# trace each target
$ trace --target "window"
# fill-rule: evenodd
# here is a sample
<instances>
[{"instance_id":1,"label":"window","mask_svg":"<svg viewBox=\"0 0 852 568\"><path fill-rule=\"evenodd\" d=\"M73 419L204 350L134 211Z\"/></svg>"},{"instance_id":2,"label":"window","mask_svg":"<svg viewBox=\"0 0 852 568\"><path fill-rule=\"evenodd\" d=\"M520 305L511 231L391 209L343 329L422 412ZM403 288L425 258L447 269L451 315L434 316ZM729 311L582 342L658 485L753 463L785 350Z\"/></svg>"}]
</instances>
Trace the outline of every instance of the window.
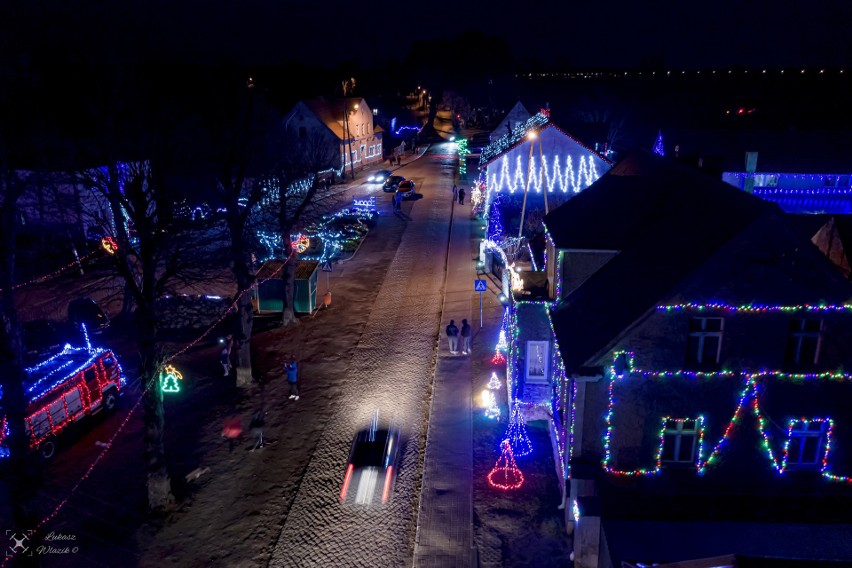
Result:
<instances>
[{"instance_id":1,"label":"window","mask_svg":"<svg viewBox=\"0 0 852 568\"><path fill-rule=\"evenodd\" d=\"M713 318L695 317L690 320L686 363L691 366L708 367L717 365L719 361L724 323L723 318Z\"/></svg>"},{"instance_id":2,"label":"window","mask_svg":"<svg viewBox=\"0 0 852 568\"><path fill-rule=\"evenodd\" d=\"M700 457L695 455L699 449L703 426L703 419L699 417L698 419L686 419L664 418L663 426L662 442L658 460L662 463L696 463Z\"/></svg>"},{"instance_id":3,"label":"window","mask_svg":"<svg viewBox=\"0 0 852 568\"><path fill-rule=\"evenodd\" d=\"M547 383L547 368L549 357L549 342L545 341L527 341L526 357L525 362L525 377L528 382L537 383Z\"/></svg>"},{"instance_id":4,"label":"window","mask_svg":"<svg viewBox=\"0 0 852 568\"><path fill-rule=\"evenodd\" d=\"M818 362L823 325L822 319L795 319L790 322L785 359L785 363L789 366L812 366Z\"/></svg>"},{"instance_id":5,"label":"window","mask_svg":"<svg viewBox=\"0 0 852 568\"><path fill-rule=\"evenodd\" d=\"M828 449L827 442L827 436L830 423L828 419L790 420L788 431L788 438L785 446L784 467L791 469L811 469L821 465Z\"/></svg>"}]
</instances>

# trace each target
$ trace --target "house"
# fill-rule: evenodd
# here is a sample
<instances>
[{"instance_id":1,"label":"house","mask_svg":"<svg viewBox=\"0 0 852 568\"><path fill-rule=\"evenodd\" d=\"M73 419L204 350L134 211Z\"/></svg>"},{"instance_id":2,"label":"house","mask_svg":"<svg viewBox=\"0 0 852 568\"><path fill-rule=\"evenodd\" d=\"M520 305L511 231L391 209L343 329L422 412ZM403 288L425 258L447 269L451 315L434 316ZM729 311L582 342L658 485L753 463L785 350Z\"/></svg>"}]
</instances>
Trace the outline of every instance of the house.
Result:
<instances>
[{"instance_id":1,"label":"house","mask_svg":"<svg viewBox=\"0 0 852 568\"><path fill-rule=\"evenodd\" d=\"M792 213L852 214L852 161L849 157L852 152L852 139L846 131L781 131L754 129L702 130L674 129L661 132L666 142L665 155L721 176L723 181L764 199L778 203L785 211Z\"/></svg>"},{"instance_id":2,"label":"house","mask_svg":"<svg viewBox=\"0 0 852 568\"><path fill-rule=\"evenodd\" d=\"M286 131L299 139L331 148L340 159L335 163L330 165L337 175L342 175L345 170L353 171L364 167L372 163L381 162L383 158L382 139L382 129L373 123L373 112L363 98L351 97L330 100L323 98L299 101L284 117L284 126Z\"/></svg>"},{"instance_id":3,"label":"house","mask_svg":"<svg viewBox=\"0 0 852 568\"><path fill-rule=\"evenodd\" d=\"M852 560L852 412L846 403L852 393L852 323L852 285L778 207L678 163L643 152L630 155L582 193L545 217L548 239L548 272L553 303L544 309L545 325L518 307L509 364L518 367L509 377L527 377L531 359L547 359L554 447L560 473L568 478L563 503L574 529L574 566L621 566L684 561L737 554L763 557Z\"/></svg>"}]
</instances>

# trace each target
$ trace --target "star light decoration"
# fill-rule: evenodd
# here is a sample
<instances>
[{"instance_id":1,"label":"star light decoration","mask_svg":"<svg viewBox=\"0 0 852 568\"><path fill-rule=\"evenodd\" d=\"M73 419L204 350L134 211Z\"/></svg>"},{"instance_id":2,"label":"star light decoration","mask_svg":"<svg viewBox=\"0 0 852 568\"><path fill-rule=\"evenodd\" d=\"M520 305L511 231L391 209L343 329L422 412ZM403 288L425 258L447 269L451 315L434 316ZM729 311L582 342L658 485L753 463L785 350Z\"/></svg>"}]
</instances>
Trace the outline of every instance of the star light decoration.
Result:
<instances>
[{"instance_id":1,"label":"star light decoration","mask_svg":"<svg viewBox=\"0 0 852 568\"><path fill-rule=\"evenodd\" d=\"M487 476L487 480L490 486L497 489L506 490L513 490L518 489L524 484L524 476L517 466L509 440L502 440L502 453L492 469Z\"/></svg>"},{"instance_id":2,"label":"star light decoration","mask_svg":"<svg viewBox=\"0 0 852 568\"><path fill-rule=\"evenodd\" d=\"M180 391L179 381L183 380L182 374L169 364L164 367L161 372L161 388L163 392L175 393Z\"/></svg>"}]
</instances>

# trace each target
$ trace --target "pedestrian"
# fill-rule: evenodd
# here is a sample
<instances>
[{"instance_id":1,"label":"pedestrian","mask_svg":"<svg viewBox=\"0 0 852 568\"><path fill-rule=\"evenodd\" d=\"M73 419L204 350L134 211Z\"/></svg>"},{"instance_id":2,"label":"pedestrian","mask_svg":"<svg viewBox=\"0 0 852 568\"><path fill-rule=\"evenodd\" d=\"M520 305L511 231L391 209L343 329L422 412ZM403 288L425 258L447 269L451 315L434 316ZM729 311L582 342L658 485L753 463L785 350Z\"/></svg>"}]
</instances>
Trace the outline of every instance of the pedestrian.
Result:
<instances>
[{"instance_id":1,"label":"pedestrian","mask_svg":"<svg viewBox=\"0 0 852 568\"><path fill-rule=\"evenodd\" d=\"M401 164L401 159L402 159L401 155L397 155L397 165L400 166Z\"/></svg>"},{"instance_id":2,"label":"pedestrian","mask_svg":"<svg viewBox=\"0 0 852 568\"><path fill-rule=\"evenodd\" d=\"M229 343L225 343L222 348L220 352L220 362L223 368L224 372L224 376L229 376L231 368L230 359L230 352Z\"/></svg>"},{"instance_id":3,"label":"pedestrian","mask_svg":"<svg viewBox=\"0 0 852 568\"><path fill-rule=\"evenodd\" d=\"M459 330L455 323L452 319L449 324L446 328L446 333L448 340L450 352L453 354L458 354L458 340Z\"/></svg>"},{"instance_id":4,"label":"pedestrian","mask_svg":"<svg viewBox=\"0 0 852 568\"><path fill-rule=\"evenodd\" d=\"M454 185L453 188L453 200L454 202L458 200L458 189L456 185Z\"/></svg>"},{"instance_id":5,"label":"pedestrian","mask_svg":"<svg viewBox=\"0 0 852 568\"><path fill-rule=\"evenodd\" d=\"M471 350L471 327L465 318L462 321L461 333L462 341L462 352L465 354L470 354Z\"/></svg>"},{"instance_id":6,"label":"pedestrian","mask_svg":"<svg viewBox=\"0 0 852 568\"><path fill-rule=\"evenodd\" d=\"M287 381L289 385L290 394L289 398L298 401L300 397L299 395L298 382L298 368L295 356L291 356L289 361L285 366L285 370L287 374Z\"/></svg>"},{"instance_id":7,"label":"pedestrian","mask_svg":"<svg viewBox=\"0 0 852 568\"><path fill-rule=\"evenodd\" d=\"M261 448L264 446L263 435L263 428L265 424L265 412L262 407L255 412L250 421L249 426L252 433L255 437L255 444L252 450Z\"/></svg>"},{"instance_id":8,"label":"pedestrian","mask_svg":"<svg viewBox=\"0 0 852 568\"><path fill-rule=\"evenodd\" d=\"M393 194L392 196L391 194L392 208L395 213L398 209L397 204L396 194Z\"/></svg>"},{"instance_id":9,"label":"pedestrian","mask_svg":"<svg viewBox=\"0 0 852 568\"><path fill-rule=\"evenodd\" d=\"M459 188L458 193L458 200L459 204L464 204L464 199L465 193L464 188Z\"/></svg>"},{"instance_id":10,"label":"pedestrian","mask_svg":"<svg viewBox=\"0 0 852 568\"><path fill-rule=\"evenodd\" d=\"M394 196L395 202L395 211L400 212L401 212L402 199L402 195L401 193L397 191Z\"/></svg>"}]
</instances>

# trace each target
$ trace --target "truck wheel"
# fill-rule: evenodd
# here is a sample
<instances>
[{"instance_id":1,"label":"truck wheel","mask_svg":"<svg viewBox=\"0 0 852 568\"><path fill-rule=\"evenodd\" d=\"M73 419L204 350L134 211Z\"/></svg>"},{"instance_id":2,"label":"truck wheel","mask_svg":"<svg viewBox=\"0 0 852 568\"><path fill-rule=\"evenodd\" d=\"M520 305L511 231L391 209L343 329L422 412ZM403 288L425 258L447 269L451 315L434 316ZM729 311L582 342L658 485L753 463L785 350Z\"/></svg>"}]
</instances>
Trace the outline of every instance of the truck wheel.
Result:
<instances>
[{"instance_id":1,"label":"truck wheel","mask_svg":"<svg viewBox=\"0 0 852 568\"><path fill-rule=\"evenodd\" d=\"M55 437L49 437L40 444L39 449L39 454L43 460L48 461L52 459L55 455L57 451L57 445Z\"/></svg>"},{"instance_id":2,"label":"truck wheel","mask_svg":"<svg viewBox=\"0 0 852 568\"><path fill-rule=\"evenodd\" d=\"M102 403L103 407L106 411L111 412L115 410L118 404L118 399L115 390L111 389L103 394L103 398Z\"/></svg>"}]
</instances>

